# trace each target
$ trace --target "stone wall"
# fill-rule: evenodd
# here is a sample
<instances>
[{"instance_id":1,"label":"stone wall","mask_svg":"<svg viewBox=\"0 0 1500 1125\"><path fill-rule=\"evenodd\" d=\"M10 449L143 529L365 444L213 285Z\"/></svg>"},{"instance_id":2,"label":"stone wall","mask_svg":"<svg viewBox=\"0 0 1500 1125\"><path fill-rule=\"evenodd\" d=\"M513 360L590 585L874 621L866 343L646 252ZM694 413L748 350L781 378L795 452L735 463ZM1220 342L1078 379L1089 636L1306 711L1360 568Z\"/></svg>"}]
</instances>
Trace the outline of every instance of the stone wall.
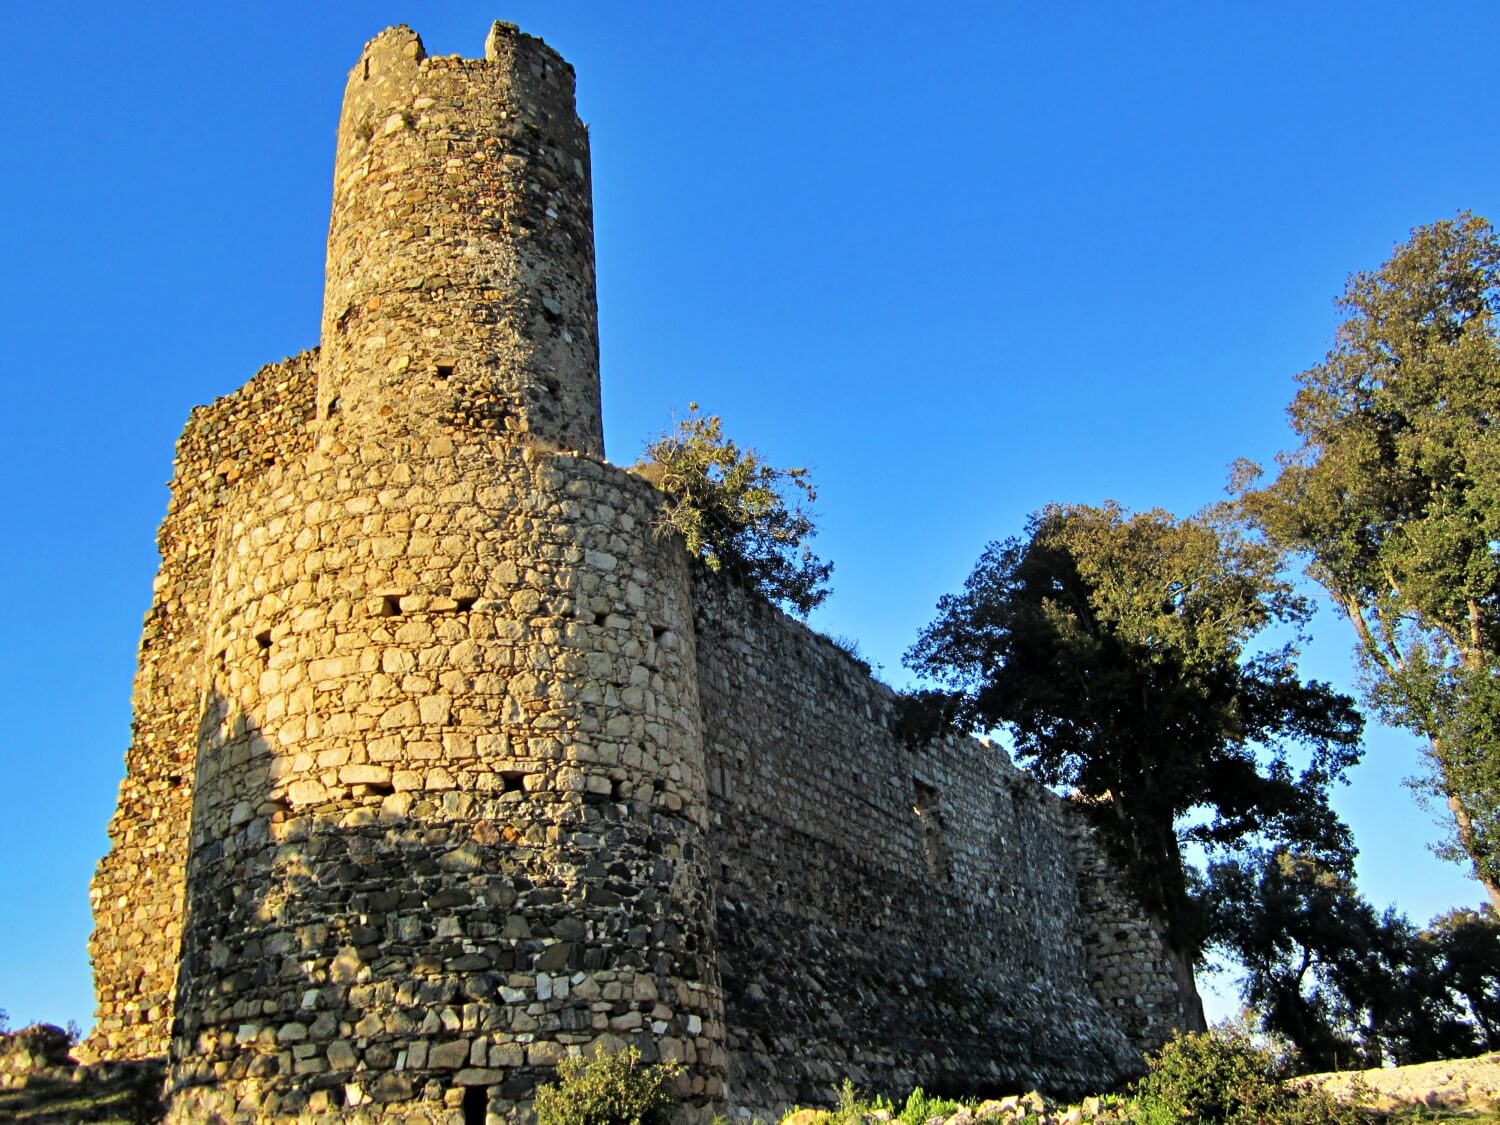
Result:
<instances>
[{"instance_id":1,"label":"stone wall","mask_svg":"<svg viewBox=\"0 0 1500 1125\"><path fill-rule=\"evenodd\" d=\"M319 394L319 417L348 420L353 427L399 427L405 420L430 420L501 432L527 432L561 447L602 456L591 183L587 132L575 114L573 69L543 42L497 22L486 39L484 59L426 56L420 38L407 27L392 28L369 42L348 78L339 127L322 328L323 370Z\"/></svg>"},{"instance_id":2,"label":"stone wall","mask_svg":"<svg viewBox=\"0 0 1500 1125\"><path fill-rule=\"evenodd\" d=\"M1127 1037L1143 1052L1156 1051L1185 1026L1184 1004L1159 927L1150 920L1132 898L1085 808L1071 808L1066 827L1073 841L1083 927L1081 933L1091 987ZM1188 998L1196 1006L1197 997Z\"/></svg>"},{"instance_id":3,"label":"stone wall","mask_svg":"<svg viewBox=\"0 0 1500 1125\"><path fill-rule=\"evenodd\" d=\"M1075 848L1094 859L1087 838L1076 840L1073 810L1013 766L1000 747L955 736L912 749L894 735L895 696L836 645L720 579L700 572L695 588L699 687L708 767L731 1100L760 1111L830 1100L844 1074L866 1088L900 1093L915 1086L952 1095L1035 1088L1065 1093L1105 1088L1140 1065L1141 1024L1122 1029L1113 1015L1120 982L1102 971L1083 940L1102 926L1152 932L1126 898L1081 898ZM1166 966L1137 955L1131 985L1158 984Z\"/></svg>"},{"instance_id":4,"label":"stone wall","mask_svg":"<svg viewBox=\"0 0 1500 1125\"><path fill-rule=\"evenodd\" d=\"M303 455L310 441L306 423L313 411L316 354L306 352L262 369L241 389L193 412L177 446L168 510L157 536L162 562L143 626L133 698L133 735L115 814L110 823L111 850L101 862L90 890L96 929L89 944L98 1001L97 1022L82 1053L118 1059L160 1057L166 1053L180 943L189 815L203 681L201 660L213 553L222 507L243 483Z\"/></svg>"}]
</instances>

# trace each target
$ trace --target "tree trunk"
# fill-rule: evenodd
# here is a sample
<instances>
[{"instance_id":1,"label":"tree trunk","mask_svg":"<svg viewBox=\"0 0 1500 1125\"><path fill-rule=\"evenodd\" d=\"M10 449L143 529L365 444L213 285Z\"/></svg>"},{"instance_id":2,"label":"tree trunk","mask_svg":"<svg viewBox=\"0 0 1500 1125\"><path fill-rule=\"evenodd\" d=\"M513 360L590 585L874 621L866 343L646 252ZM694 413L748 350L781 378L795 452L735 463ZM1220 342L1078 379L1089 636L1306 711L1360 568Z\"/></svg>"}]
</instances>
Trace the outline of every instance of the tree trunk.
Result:
<instances>
[{"instance_id":1,"label":"tree trunk","mask_svg":"<svg viewBox=\"0 0 1500 1125\"><path fill-rule=\"evenodd\" d=\"M1189 912L1189 897L1179 842L1170 820L1134 824L1119 794L1112 794L1111 803L1120 822L1123 838L1149 853L1149 859L1136 853L1134 866L1127 861L1126 869L1134 868L1136 878L1149 871L1155 884L1155 902L1142 900L1141 904L1161 932L1169 966L1181 1000L1184 1033L1204 1032L1208 1027L1200 995L1196 986L1194 967L1199 951L1195 948L1183 948L1183 922ZM1135 892L1140 899L1140 887Z\"/></svg>"},{"instance_id":2,"label":"tree trunk","mask_svg":"<svg viewBox=\"0 0 1500 1125\"><path fill-rule=\"evenodd\" d=\"M1450 792L1447 796L1447 804L1453 816L1460 844L1465 854L1469 856L1475 877L1484 888L1489 898L1492 909L1500 917L1500 887L1495 880L1482 874L1478 864L1475 860L1475 845L1472 821L1457 795Z\"/></svg>"},{"instance_id":3,"label":"tree trunk","mask_svg":"<svg viewBox=\"0 0 1500 1125\"><path fill-rule=\"evenodd\" d=\"M1197 989L1193 965L1195 958L1191 953L1186 953L1167 943L1168 961L1181 998L1184 1024L1181 1030L1185 1033L1205 1032L1208 1028L1202 1001Z\"/></svg>"}]
</instances>

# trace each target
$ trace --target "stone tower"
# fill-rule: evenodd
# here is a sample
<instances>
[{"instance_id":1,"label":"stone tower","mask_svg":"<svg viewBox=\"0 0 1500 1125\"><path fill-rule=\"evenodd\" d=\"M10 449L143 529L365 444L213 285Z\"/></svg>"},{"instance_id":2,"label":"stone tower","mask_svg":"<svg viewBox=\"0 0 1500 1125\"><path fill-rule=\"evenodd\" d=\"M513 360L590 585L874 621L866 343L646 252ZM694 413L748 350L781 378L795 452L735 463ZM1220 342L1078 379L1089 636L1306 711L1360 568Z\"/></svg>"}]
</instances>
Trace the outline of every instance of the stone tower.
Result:
<instances>
[{"instance_id":1,"label":"stone tower","mask_svg":"<svg viewBox=\"0 0 1500 1125\"><path fill-rule=\"evenodd\" d=\"M387 1121L478 1121L526 1096L567 1046L646 1037L692 1064L690 1084L700 1098L719 1094L722 1024L702 835L707 812L686 558L653 535L654 492L644 483L603 464L587 138L573 106L573 70L542 42L496 23L484 59L426 58L420 38L404 26L378 35L349 79L337 148L322 339L305 451L263 459L216 493L199 614L202 643L181 672L198 684L179 960L168 935L119 930L96 940L103 947L167 942L154 960L176 965L169 1075L170 1120L296 1120L326 1113Z\"/></svg>"},{"instance_id":2,"label":"stone tower","mask_svg":"<svg viewBox=\"0 0 1500 1125\"><path fill-rule=\"evenodd\" d=\"M350 431L392 433L442 425L473 433L528 434L552 447L603 457L588 137L575 112L572 68L542 42L497 23L487 39L485 60L426 59L419 36L406 27L389 30L371 42L348 80L340 119L325 290L318 402L320 419L337 419Z\"/></svg>"}]
</instances>

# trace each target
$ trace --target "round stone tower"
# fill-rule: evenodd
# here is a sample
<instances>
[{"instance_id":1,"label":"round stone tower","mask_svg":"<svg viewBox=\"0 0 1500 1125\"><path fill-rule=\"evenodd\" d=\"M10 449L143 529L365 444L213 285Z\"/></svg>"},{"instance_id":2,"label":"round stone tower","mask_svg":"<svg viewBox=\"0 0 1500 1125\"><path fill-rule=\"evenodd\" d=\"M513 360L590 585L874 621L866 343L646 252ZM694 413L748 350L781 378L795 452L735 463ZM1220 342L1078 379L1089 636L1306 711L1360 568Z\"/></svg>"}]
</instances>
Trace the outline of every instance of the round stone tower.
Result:
<instances>
[{"instance_id":1,"label":"round stone tower","mask_svg":"<svg viewBox=\"0 0 1500 1125\"><path fill-rule=\"evenodd\" d=\"M420 38L407 27L391 28L370 42L349 78L340 121L323 314L319 418L339 417L364 432L443 423L531 434L548 445L603 457L588 135L575 113L573 68L543 42L496 22L485 44L486 59L426 58Z\"/></svg>"},{"instance_id":2,"label":"round stone tower","mask_svg":"<svg viewBox=\"0 0 1500 1125\"><path fill-rule=\"evenodd\" d=\"M398 27L372 40L350 78L340 130L312 453L246 480L222 509L210 583L182 950L168 1084L172 1122L304 1120L474 1122L524 1101L564 1052L629 1043L688 1063L687 1094L705 1103L722 1093L723 1029L704 838L706 803L689 580L684 552L652 535L658 497L648 485L602 462L587 145L573 108L571 68L540 41L497 23L481 60L426 57L416 34Z\"/></svg>"}]
</instances>

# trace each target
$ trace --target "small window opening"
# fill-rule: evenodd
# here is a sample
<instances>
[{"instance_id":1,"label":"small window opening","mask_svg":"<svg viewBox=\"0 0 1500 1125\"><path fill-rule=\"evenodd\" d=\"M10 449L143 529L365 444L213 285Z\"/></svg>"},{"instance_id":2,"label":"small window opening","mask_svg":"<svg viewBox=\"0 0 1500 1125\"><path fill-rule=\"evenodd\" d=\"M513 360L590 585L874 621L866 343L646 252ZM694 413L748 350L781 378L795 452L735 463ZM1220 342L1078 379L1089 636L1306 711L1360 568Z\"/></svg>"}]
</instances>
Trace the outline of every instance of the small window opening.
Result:
<instances>
[{"instance_id":1,"label":"small window opening","mask_svg":"<svg viewBox=\"0 0 1500 1125\"><path fill-rule=\"evenodd\" d=\"M455 368L455 364L451 363L438 363L435 368L435 375L438 380L446 380L454 374Z\"/></svg>"},{"instance_id":2,"label":"small window opening","mask_svg":"<svg viewBox=\"0 0 1500 1125\"><path fill-rule=\"evenodd\" d=\"M609 616L607 612L597 612L594 616L595 625L602 627L606 625Z\"/></svg>"},{"instance_id":3,"label":"small window opening","mask_svg":"<svg viewBox=\"0 0 1500 1125\"><path fill-rule=\"evenodd\" d=\"M400 601L400 595L383 595L381 601L381 606L380 615L386 617L397 616L401 614Z\"/></svg>"},{"instance_id":4,"label":"small window opening","mask_svg":"<svg viewBox=\"0 0 1500 1125\"><path fill-rule=\"evenodd\" d=\"M366 57L363 61L363 80L368 80L370 76L370 60Z\"/></svg>"},{"instance_id":5,"label":"small window opening","mask_svg":"<svg viewBox=\"0 0 1500 1125\"><path fill-rule=\"evenodd\" d=\"M489 1094L488 1087L469 1086L464 1088L462 1107L464 1125L485 1125L488 1110Z\"/></svg>"},{"instance_id":6,"label":"small window opening","mask_svg":"<svg viewBox=\"0 0 1500 1125\"><path fill-rule=\"evenodd\" d=\"M335 395L329 402L326 408L325 414L325 418L331 418L340 412L341 401L340 396Z\"/></svg>"},{"instance_id":7,"label":"small window opening","mask_svg":"<svg viewBox=\"0 0 1500 1125\"><path fill-rule=\"evenodd\" d=\"M255 634L255 640L263 662L268 661L272 644L271 630L267 629Z\"/></svg>"},{"instance_id":8,"label":"small window opening","mask_svg":"<svg viewBox=\"0 0 1500 1125\"><path fill-rule=\"evenodd\" d=\"M611 784L611 800L618 801L622 799L623 782L620 780L613 780Z\"/></svg>"},{"instance_id":9,"label":"small window opening","mask_svg":"<svg viewBox=\"0 0 1500 1125\"><path fill-rule=\"evenodd\" d=\"M456 598L458 612L470 612L477 602L478 598L474 596Z\"/></svg>"},{"instance_id":10,"label":"small window opening","mask_svg":"<svg viewBox=\"0 0 1500 1125\"><path fill-rule=\"evenodd\" d=\"M935 879L948 879L950 875L950 863L938 790L918 780L914 780L914 800L912 808L918 819L923 856L930 876Z\"/></svg>"},{"instance_id":11,"label":"small window opening","mask_svg":"<svg viewBox=\"0 0 1500 1125\"><path fill-rule=\"evenodd\" d=\"M557 378L549 376L544 376L542 381L545 388L550 395L557 397L560 393L560 383Z\"/></svg>"},{"instance_id":12,"label":"small window opening","mask_svg":"<svg viewBox=\"0 0 1500 1125\"><path fill-rule=\"evenodd\" d=\"M662 625L652 625L652 631L653 641L660 642L666 636L669 631L667 627Z\"/></svg>"},{"instance_id":13,"label":"small window opening","mask_svg":"<svg viewBox=\"0 0 1500 1125\"><path fill-rule=\"evenodd\" d=\"M501 776L504 793L522 793L524 789L523 779L527 775L522 771L502 771Z\"/></svg>"},{"instance_id":14,"label":"small window opening","mask_svg":"<svg viewBox=\"0 0 1500 1125\"><path fill-rule=\"evenodd\" d=\"M394 787L392 783L388 782L370 782L365 784L366 793L373 796L384 797L394 794Z\"/></svg>"}]
</instances>

